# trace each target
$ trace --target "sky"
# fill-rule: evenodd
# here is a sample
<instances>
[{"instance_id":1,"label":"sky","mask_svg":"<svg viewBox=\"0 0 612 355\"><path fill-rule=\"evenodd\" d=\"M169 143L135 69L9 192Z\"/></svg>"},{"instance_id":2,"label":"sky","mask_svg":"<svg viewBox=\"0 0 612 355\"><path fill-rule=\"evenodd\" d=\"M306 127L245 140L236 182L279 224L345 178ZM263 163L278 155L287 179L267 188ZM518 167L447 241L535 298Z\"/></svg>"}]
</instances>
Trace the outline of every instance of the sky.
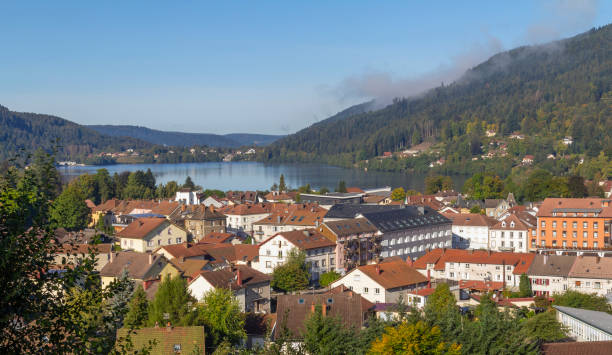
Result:
<instances>
[{"instance_id":1,"label":"sky","mask_svg":"<svg viewBox=\"0 0 612 355\"><path fill-rule=\"evenodd\" d=\"M612 1L581 0L483 1L166 1L0 1L0 45L0 104L13 110L51 114L82 124L132 124L163 130L220 134L235 133L289 134L308 126L350 106L373 98L385 103L394 97L407 97L458 78L465 70L478 64L497 52L524 45L532 45L570 36L610 23L612 16Z\"/></svg>"}]
</instances>

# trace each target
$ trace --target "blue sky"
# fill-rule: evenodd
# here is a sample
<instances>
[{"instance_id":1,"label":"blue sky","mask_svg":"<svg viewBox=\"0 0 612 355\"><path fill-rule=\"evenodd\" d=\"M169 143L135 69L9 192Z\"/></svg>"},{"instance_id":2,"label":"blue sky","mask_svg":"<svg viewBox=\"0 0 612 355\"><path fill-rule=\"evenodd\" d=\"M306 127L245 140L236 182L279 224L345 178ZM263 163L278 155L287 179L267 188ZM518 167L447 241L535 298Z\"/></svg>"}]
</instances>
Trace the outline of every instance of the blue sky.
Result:
<instances>
[{"instance_id":1,"label":"blue sky","mask_svg":"<svg viewBox=\"0 0 612 355\"><path fill-rule=\"evenodd\" d=\"M384 101L396 96L408 96L456 78L465 70L501 50L567 37L610 22L612 15L612 1L549 0L500 2L494 1L319 1L298 2L224 1L215 2L193 1L53 1L0 1L0 41L3 53L0 57L0 104L14 110L54 114L82 124L136 124L158 129L192 132L223 133L239 132L281 134L292 133L351 105L372 98Z\"/></svg>"}]
</instances>

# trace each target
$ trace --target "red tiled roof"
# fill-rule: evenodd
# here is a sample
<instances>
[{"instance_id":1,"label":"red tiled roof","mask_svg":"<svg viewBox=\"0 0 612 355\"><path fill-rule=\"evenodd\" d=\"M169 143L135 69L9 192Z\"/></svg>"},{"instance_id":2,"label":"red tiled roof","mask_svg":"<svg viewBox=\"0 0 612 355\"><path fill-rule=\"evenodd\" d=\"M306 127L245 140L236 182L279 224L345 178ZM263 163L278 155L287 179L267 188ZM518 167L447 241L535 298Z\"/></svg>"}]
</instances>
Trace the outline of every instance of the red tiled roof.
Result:
<instances>
[{"instance_id":1,"label":"red tiled roof","mask_svg":"<svg viewBox=\"0 0 612 355\"><path fill-rule=\"evenodd\" d=\"M612 341L594 341L590 342L572 342L550 343L543 344L541 350L542 355L582 355L586 354L591 355L609 355L612 351Z\"/></svg>"},{"instance_id":2,"label":"red tiled roof","mask_svg":"<svg viewBox=\"0 0 612 355\"><path fill-rule=\"evenodd\" d=\"M488 281L472 280L459 280L459 287L463 289L473 289L481 291L486 291L503 290L504 286L503 282Z\"/></svg>"},{"instance_id":3,"label":"red tiled roof","mask_svg":"<svg viewBox=\"0 0 612 355\"><path fill-rule=\"evenodd\" d=\"M220 243L224 243L231 239L232 237L236 237L236 235L231 233L211 232L198 241L198 243L207 243L211 244Z\"/></svg>"},{"instance_id":4,"label":"red tiled roof","mask_svg":"<svg viewBox=\"0 0 612 355\"><path fill-rule=\"evenodd\" d=\"M390 289L427 282L427 278L414 268L409 266L403 260L395 260L393 261L367 265L358 267L358 269L386 289Z\"/></svg>"},{"instance_id":5,"label":"red tiled roof","mask_svg":"<svg viewBox=\"0 0 612 355\"><path fill-rule=\"evenodd\" d=\"M434 270L445 270L445 262L455 262L479 264L510 265L514 266L513 274L521 274L526 273L536 254L529 253L495 252L480 250L446 249L437 248L430 251L418 259L414 263L414 267L418 269L425 269L428 264L435 264Z\"/></svg>"},{"instance_id":6,"label":"red tiled roof","mask_svg":"<svg viewBox=\"0 0 612 355\"><path fill-rule=\"evenodd\" d=\"M486 226L490 227L496 224L497 220L494 219L487 216L475 213L458 214L454 213L444 213L443 215L452 221L452 225L469 226Z\"/></svg>"},{"instance_id":7,"label":"red tiled roof","mask_svg":"<svg viewBox=\"0 0 612 355\"><path fill-rule=\"evenodd\" d=\"M308 229L304 230L300 230L287 232L281 232L276 234L262 242L260 245L262 245L275 237L279 235L283 237L293 244L301 250L306 250L319 248L326 247L332 247L336 245L336 243L330 240L322 234L313 229Z\"/></svg>"},{"instance_id":8,"label":"red tiled roof","mask_svg":"<svg viewBox=\"0 0 612 355\"><path fill-rule=\"evenodd\" d=\"M214 263L235 262L246 262L254 260L259 254L259 245L243 244L238 244L234 245L225 243L223 244L198 244L198 248L204 251L214 259Z\"/></svg>"},{"instance_id":9,"label":"red tiled roof","mask_svg":"<svg viewBox=\"0 0 612 355\"><path fill-rule=\"evenodd\" d=\"M364 193L366 192L362 189L358 187L347 187L346 190L347 193Z\"/></svg>"},{"instance_id":10,"label":"red tiled roof","mask_svg":"<svg viewBox=\"0 0 612 355\"><path fill-rule=\"evenodd\" d=\"M593 211L600 210L599 215L601 217L612 217L612 203L608 202L608 207L604 206L604 201L610 201L609 199L595 198L546 198L541 205L537 214L538 217L549 217L553 216L553 210L558 209L581 210Z\"/></svg>"},{"instance_id":11,"label":"red tiled roof","mask_svg":"<svg viewBox=\"0 0 612 355\"><path fill-rule=\"evenodd\" d=\"M244 215L263 214L270 213L275 205L271 203L258 203L256 204L242 204L231 206L227 206L219 210L226 215Z\"/></svg>"},{"instance_id":12,"label":"red tiled roof","mask_svg":"<svg viewBox=\"0 0 612 355\"><path fill-rule=\"evenodd\" d=\"M268 216L254 223L258 225L262 224L277 225L315 226L317 222L322 223L325 215L328 211L316 204L295 204L286 206L283 208L277 208Z\"/></svg>"},{"instance_id":13,"label":"red tiled roof","mask_svg":"<svg viewBox=\"0 0 612 355\"><path fill-rule=\"evenodd\" d=\"M500 230L527 230L528 226L523 223L516 215L512 214L511 214L503 220L501 221L500 221L490 228Z\"/></svg>"},{"instance_id":14,"label":"red tiled roof","mask_svg":"<svg viewBox=\"0 0 612 355\"><path fill-rule=\"evenodd\" d=\"M150 233L165 223L169 223L168 219L162 218L155 218L157 217L150 218L139 218L128 225L127 227L117 234L117 236L127 238L132 238L143 239Z\"/></svg>"},{"instance_id":15,"label":"red tiled roof","mask_svg":"<svg viewBox=\"0 0 612 355\"><path fill-rule=\"evenodd\" d=\"M211 271L201 271L198 277L202 277L208 281L214 288L227 288L229 284L232 290L237 290L248 286L265 282L270 282L271 278L271 275L267 275L245 265L238 265L234 267L227 267L222 269ZM238 286L237 279L238 271L239 271L242 284Z\"/></svg>"}]
</instances>

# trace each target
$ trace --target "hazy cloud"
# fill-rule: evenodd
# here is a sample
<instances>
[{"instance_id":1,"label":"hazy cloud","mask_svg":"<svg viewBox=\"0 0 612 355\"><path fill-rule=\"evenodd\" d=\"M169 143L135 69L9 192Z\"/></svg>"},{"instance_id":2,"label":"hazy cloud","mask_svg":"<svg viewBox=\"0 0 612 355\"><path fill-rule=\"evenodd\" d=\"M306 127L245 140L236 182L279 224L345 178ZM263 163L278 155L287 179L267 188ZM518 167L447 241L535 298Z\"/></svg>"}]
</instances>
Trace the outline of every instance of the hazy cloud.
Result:
<instances>
[{"instance_id":1,"label":"hazy cloud","mask_svg":"<svg viewBox=\"0 0 612 355\"><path fill-rule=\"evenodd\" d=\"M599 8L599 0L548 0L539 2L543 16L541 20L529 26L526 32L526 39L529 44L535 44L549 41L559 39L568 33L572 33L578 31L583 31L594 24Z\"/></svg>"}]
</instances>

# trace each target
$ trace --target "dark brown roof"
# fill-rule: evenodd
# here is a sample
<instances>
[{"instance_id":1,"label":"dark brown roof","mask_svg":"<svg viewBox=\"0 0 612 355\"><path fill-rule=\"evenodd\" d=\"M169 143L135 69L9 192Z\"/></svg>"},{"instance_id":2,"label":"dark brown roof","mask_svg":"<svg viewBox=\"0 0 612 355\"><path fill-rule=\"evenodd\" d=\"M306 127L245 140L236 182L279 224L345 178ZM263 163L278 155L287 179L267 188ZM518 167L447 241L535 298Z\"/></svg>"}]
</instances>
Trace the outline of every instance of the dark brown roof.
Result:
<instances>
[{"instance_id":1,"label":"dark brown roof","mask_svg":"<svg viewBox=\"0 0 612 355\"><path fill-rule=\"evenodd\" d=\"M117 234L117 236L127 238L143 239L156 229L165 223L170 223L166 218L146 217L148 218L139 218L128 225L127 227Z\"/></svg>"},{"instance_id":2,"label":"dark brown roof","mask_svg":"<svg viewBox=\"0 0 612 355\"><path fill-rule=\"evenodd\" d=\"M326 247L331 247L337 244L330 240L322 234L313 229L305 229L307 230L302 230L278 233L264 241L259 245L262 245L275 237L279 235L283 237L293 244L301 250L306 250L319 248Z\"/></svg>"},{"instance_id":3,"label":"dark brown roof","mask_svg":"<svg viewBox=\"0 0 612 355\"><path fill-rule=\"evenodd\" d=\"M178 270L182 273L184 277L190 277L190 278L194 277L198 274L203 270L205 266L209 264L209 260L197 259L181 259L175 258L168 261Z\"/></svg>"},{"instance_id":4,"label":"dark brown roof","mask_svg":"<svg viewBox=\"0 0 612 355\"><path fill-rule=\"evenodd\" d=\"M409 266L407 263L401 260L393 260L393 261L376 264L367 265L358 267L358 269L386 289L390 289L427 282L427 278L414 268Z\"/></svg>"},{"instance_id":5,"label":"dark brown roof","mask_svg":"<svg viewBox=\"0 0 612 355\"><path fill-rule=\"evenodd\" d=\"M484 215L473 213L458 214L454 213L444 213L443 215L452 221L452 225L471 226L486 226L490 227L496 224L497 220Z\"/></svg>"},{"instance_id":6,"label":"dark brown roof","mask_svg":"<svg viewBox=\"0 0 612 355\"><path fill-rule=\"evenodd\" d=\"M199 248L206 251L214 260L215 263L230 262L248 262L254 260L259 254L259 245L243 244L237 244L235 245L224 243L222 244L199 244Z\"/></svg>"},{"instance_id":7,"label":"dark brown roof","mask_svg":"<svg viewBox=\"0 0 612 355\"><path fill-rule=\"evenodd\" d=\"M317 226L317 222L322 223L324 217L328 211L326 209L322 208L315 204L295 204L293 205L287 205L283 207L274 209L270 215L254 223L258 225L262 224L277 225Z\"/></svg>"},{"instance_id":8,"label":"dark brown roof","mask_svg":"<svg viewBox=\"0 0 612 355\"><path fill-rule=\"evenodd\" d=\"M271 212L274 204L270 203L259 203L255 204L243 204L232 206L227 206L220 211L226 215L242 215L265 214Z\"/></svg>"},{"instance_id":9,"label":"dark brown roof","mask_svg":"<svg viewBox=\"0 0 612 355\"><path fill-rule=\"evenodd\" d=\"M85 254L85 255L89 254L89 249L91 248L95 254L108 254L112 249L112 244L107 243L105 244L71 244L67 243L62 245L62 248L57 252L60 253L81 254Z\"/></svg>"},{"instance_id":10,"label":"dark brown roof","mask_svg":"<svg viewBox=\"0 0 612 355\"><path fill-rule=\"evenodd\" d=\"M143 349L149 345L152 340L154 342L150 354L157 355L176 354L175 346L180 344L180 354L205 354L205 331L203 326L173 327L168 328L164 325L160 325L159 327L130 330L122 328L117 331L117 337L125 337L129 335L131 341L135 349Z\"/></svg>"},{"instance_id":11,"label":"dark brown roof","mask_svg":"<svg viewBox=\"0 0 612 355\"><path fill-rule=\"evenodd\" d=\"M366 233L375 233L378 229L373 225L365 218L358 218L356 219L350 219L335 221L325 222L324 224L338 237L343 237L351 235Z\"/></svg>"},{"instance_id":12,"label":"dark brown roof","mask_svg":"<svg viewBox=\"0 0 612 355\"><path fill-rule=\"evenodd\" d=\"M322 294L280 295L277 299L277 323L275 328L278 330L286 326L294 337L298 339L303 337L304 328L304 323L312 313L315 305L319 305L325 308L326 316L338 317L347 328L352 327L356 329L360 329L368 313L368 309L364 309L362 305L362 297L355 293L326 293ZM274 336L278 336L277 332Z\"/></svg>"},{"instance_id":13,"label":"dark brown roof","mask_svg":"<svg viewBox=\"0 0 612 355\"><path fill-rule=\"evenodd\" d=\"M212 244L221 243L225 243L230 241L234 238L237 237L235 234L229 233L211 232L198 241L198 243L208 243Z\"/></svg>"},{"instance_id":14,"label":"dark brown roof","mask_svg":"<svg viewBox=\"0 0 612 355\"><path fill-rule=\"evenodd\" d=\"M168 253L174 258L182 258L180 257L189 258L193 258L198 257L207 256L208 254L204 248L201 248L202 245L195 243L184 243L180 244L176 244L159 247Z\"/></svg>"},{"instance_id":15,"label":"dark brown roof","mask_svg":"<svg viewBox=\"0 0 612 355\"><path fill-rule=\"evenodd\" d=\"M214 288L227 288L230 284L232 291L262 283L269 283L271 279L271 275L265 274L245 265L237 265L233 267L227 267L222 269L211 271L201 271L198 277L202 277L208 281ZM242 281L242 285L238 285L237 278L238 273L240 274L240 278Z\"/></svg>"},{"instance_id":16,"label":"dark brown roof","mask_svg":"<svg viewBox=\"0 0 612 355\"><path fill-rule=\"evenodd\" d=\"M131 278L142 280L153 279L157 278L159 271L167 264L167 260L163 256L154 254L133 252L130 251L126 252L122 252L114 253L112 262L107 263L100 272L100 276L119 277L126 268Z\"/></svg>"},{"instance_id":17,"label":"dark brown roof","mask_svg":"<svg viewBox=\"0 0 612 355\"><path fill-rule=\"evenodd\" d=\"M612 341L592 341L590 342L573 342L551 343L543 344L541 349L543 355L609 355L612 351Z\"/></svg>"},{"instance_id":18,"label":"dark brown roof","mask_svg":"<svg viewBox=\"0 0 612 355\"><path fill-rule=\"evenodd\" d=\"M576 256L562 255L545 255L538 254L534 258L527 272L527 275L532 276L560 276L567 277L576 259Z\"/></svg>"}]
</instances>

